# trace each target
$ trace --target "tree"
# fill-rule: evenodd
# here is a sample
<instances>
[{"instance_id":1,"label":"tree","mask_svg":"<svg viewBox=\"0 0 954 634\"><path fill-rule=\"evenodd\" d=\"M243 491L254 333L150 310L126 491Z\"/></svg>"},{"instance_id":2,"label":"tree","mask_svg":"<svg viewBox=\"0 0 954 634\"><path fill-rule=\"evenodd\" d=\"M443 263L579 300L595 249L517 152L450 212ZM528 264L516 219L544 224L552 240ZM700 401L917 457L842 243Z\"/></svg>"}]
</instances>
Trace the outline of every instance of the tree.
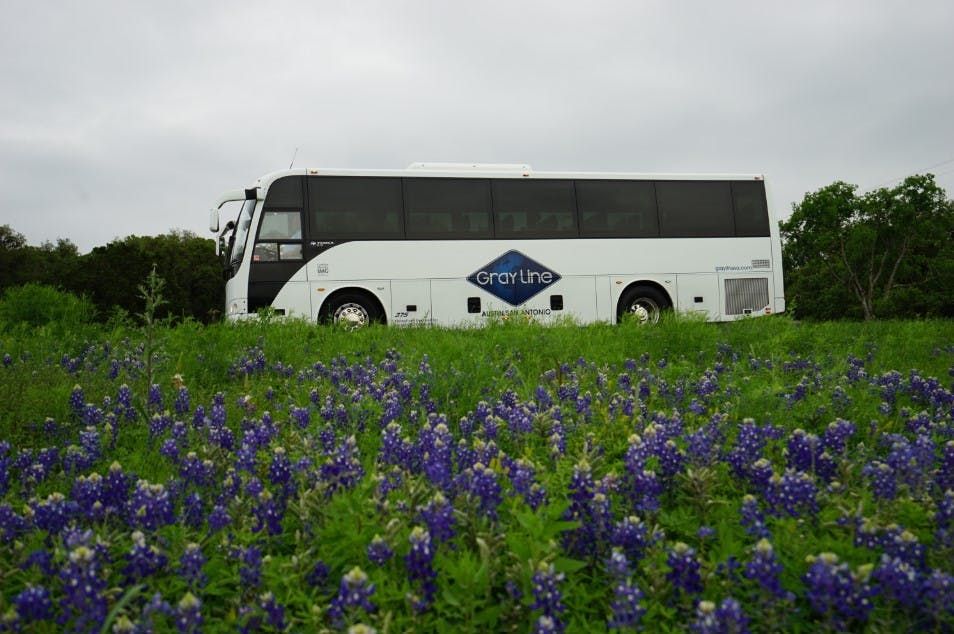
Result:
<instances>
[{"instance_id":1,"label":"tree","mask_svg":"<svg viewBox=\"0 0 954 634\"><path fill-rule=\"evenodd\" d=\"M9 225L9 224L0 225L0 250L10 250L23 248L26 244L26 240L24 235L16 231Z\"/></svg>"},{"instance_id":2,"label":"tree","mask_svg":"<svg viewBox=\"0 0 954 634\"><path fill-rule=\"evenodd\" d=\"M200 238L188 232L174 232L158 236L130 236L93 249L91 253L82 257L81 273L77 277L77 291L90 294L101 314L110 315L116 305L129 314L140 314L143 308L138 288L155 267L156 274L165 281L163 296L166 301L158 316L192 317L204 321L210 320L215 312L220 311L224 301L224 293L219 262L215 254L215 244L212 240Z\"/></svg>"},{"instance_id":3,"label":"tree","mask_svg":"<svg viewBox=\"0 0 954 634\"><path fill-rule=\"evenodd\" d=\"M806 196L796 205L790 219L780 224L783 239L787 284L796 312L808 317L829 318L858 315L871 320L877 315L946 314L951 310L950 276L952 251L950 243L954 229L954 207L931 174L910 176L895 188L883 188L858 196L856 186L839 181Z\"/></svg>"}]
</instances>

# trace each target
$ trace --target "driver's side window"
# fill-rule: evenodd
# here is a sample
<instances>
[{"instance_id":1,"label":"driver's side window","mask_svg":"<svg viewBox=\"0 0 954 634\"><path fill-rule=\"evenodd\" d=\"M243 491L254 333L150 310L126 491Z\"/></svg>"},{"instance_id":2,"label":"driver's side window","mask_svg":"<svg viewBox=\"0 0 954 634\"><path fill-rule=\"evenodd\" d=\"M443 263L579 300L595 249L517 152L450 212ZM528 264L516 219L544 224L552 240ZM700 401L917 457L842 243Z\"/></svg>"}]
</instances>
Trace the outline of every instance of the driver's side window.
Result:
<instances>
[{"instance_id":1,"label":"driver's side window","mask_svg":"<svg viewBox=\"0 0 954 634\"><path fill-rule=\"evenodd\" d=\"M302 246L301 211L267 211L263 213L253 254L253 262L271 262L295 260L302 260Z\"/></svg>"}]
</instances>

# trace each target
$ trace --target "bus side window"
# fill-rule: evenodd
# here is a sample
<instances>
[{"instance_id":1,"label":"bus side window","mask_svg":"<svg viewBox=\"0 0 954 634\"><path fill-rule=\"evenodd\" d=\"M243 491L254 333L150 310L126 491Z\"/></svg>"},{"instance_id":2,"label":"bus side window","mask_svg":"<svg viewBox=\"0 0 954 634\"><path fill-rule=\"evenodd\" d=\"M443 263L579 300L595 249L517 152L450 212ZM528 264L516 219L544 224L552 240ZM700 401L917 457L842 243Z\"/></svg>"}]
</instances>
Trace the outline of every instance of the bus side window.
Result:
<instances>
[{"instance_id":1,"label":"bus side window","mask_svg":"<svg viewBox=\"0 0 954 634\"><path fill-rule=\"evenodd\" d=\"M278 247L277 243L271 242L260 242L255 245L253 253L253 262L273 262L278 260Z\"/></svg>"},{"instance_id":2,"label":"bus side window","mask_svg":"<svg viewBox=\"0 0 954 634\"><path fill-rule=\"evenodd\" d=\"M411 239L429 238L450 239L481 239L490 237L489 222L491 202L489 181L484 179L436 178L408 178L404 180L407 221L407 237Z\"/></svg>"},{"instance_id":3,"label":"bus side window","mask_svg":"<svg viewBox=\"0 0 954 634\"><path fill-rule=\"evenodd\" d=\"M301 216L300 211L266 211L263 215L261 226L259 233L259 239L301 239Z\"/></svg>"},{"instance_id":4,"label":"bus side window","mask_svg":"<svg viewBox=\"0 0 954 634\"><path fill-rule=\"evenodd\" d=\"M736 235L742 237L766 237L770 235L770 229L767 210L764 183L760 181L737 181L732 183L732 192Z\"/></svg>"},{"instance_id":5,"label":"bus side window","mask_svg":"<svg viewBox=\"0 0 954 634\"><path fill-rule=\"evenodd\" d=\"M577 236L576 203L573 181L552 179L524 180L500 178L492 181L496 237L533 239L546 238L570 238ZM509 218L513 218L513 226L509 222Z\"/></svg>"},{"instance_id":6,"label":"bus side window","mask_svg":"<svg viewBox=\"0 0 954 634\"><path fill-rule=\"evenodd\" d=\"M728 181L656 181L656 189L660 222L661 236L665 238L722 237L734 237L735 227L730 186Z\"/></svg>"},{"instance_id":7,"label":"bus side window","mask_svg":"<svg viewBox=\"0 0 954 634\"><path fill-rule=\"evenodd\" d=\"M657 207L653 184L649 181L603 180L576 180L576 187L579 206L582 218L582 236L589 237L658 237Z\"/></svg>"}]
</instances>

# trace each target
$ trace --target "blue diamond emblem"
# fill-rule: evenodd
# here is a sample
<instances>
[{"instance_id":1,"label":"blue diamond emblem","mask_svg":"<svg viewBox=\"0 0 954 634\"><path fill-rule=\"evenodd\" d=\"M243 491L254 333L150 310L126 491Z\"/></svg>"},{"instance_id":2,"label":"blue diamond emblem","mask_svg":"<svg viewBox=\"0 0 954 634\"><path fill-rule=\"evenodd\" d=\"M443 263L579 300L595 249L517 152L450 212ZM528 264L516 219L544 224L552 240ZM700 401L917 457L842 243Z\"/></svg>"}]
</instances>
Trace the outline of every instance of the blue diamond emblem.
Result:
<instances>
[{"instance_id":1,"label":"blue diamond emblem","mask_svg":"<svg viewBox=\"0 0 954 634\"><path fill-rule=\"evenodd\" d=\"M480 288L513 306L520 305L561 279L560 275L518 251L512 249L470 275L467 280Z\"/></svg>"}]
</instances>

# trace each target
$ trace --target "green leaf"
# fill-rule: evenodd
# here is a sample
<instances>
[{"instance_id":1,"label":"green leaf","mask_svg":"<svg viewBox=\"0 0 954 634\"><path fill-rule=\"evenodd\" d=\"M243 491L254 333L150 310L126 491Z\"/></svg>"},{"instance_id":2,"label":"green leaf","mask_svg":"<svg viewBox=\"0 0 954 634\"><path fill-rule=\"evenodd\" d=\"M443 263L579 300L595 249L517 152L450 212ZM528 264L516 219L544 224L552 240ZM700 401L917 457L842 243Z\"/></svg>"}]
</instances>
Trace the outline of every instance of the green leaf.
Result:
<instances>
[{"instance_id":1,"label":"green leaf","mask_svg":"<svg viewBox=\"0 0 954 634\"><path fill-rule=\"evenodd\" d=\"M455 596L451 589L451 586L444 584L442 592L442 597L445 602L455 607L460 607L461 603L459 599Z\"/></svg>"},{"instance_id":2,"label":"green leaf","mask_svg":"<svg viewBox=\"0 0 954 634\"><path fill-rule=\"evenodd\" d=\"M584 568L588 567L589 563L569 558L558 558L554 561L554 565L557 571L569 574Z\"/></svg>"},{"instance_id":3,"label":"green leaf","mask_svg":"<svg viewBox=\"0 0 954 634\"><path fill-rule=\"evenodd\" d=\"M100 631L100 634L105 634L110 631L113 622L125 606L141 592L146 586L141 584L128 588L124 594L110 612Z\"/></svg>"}]
</instances>

